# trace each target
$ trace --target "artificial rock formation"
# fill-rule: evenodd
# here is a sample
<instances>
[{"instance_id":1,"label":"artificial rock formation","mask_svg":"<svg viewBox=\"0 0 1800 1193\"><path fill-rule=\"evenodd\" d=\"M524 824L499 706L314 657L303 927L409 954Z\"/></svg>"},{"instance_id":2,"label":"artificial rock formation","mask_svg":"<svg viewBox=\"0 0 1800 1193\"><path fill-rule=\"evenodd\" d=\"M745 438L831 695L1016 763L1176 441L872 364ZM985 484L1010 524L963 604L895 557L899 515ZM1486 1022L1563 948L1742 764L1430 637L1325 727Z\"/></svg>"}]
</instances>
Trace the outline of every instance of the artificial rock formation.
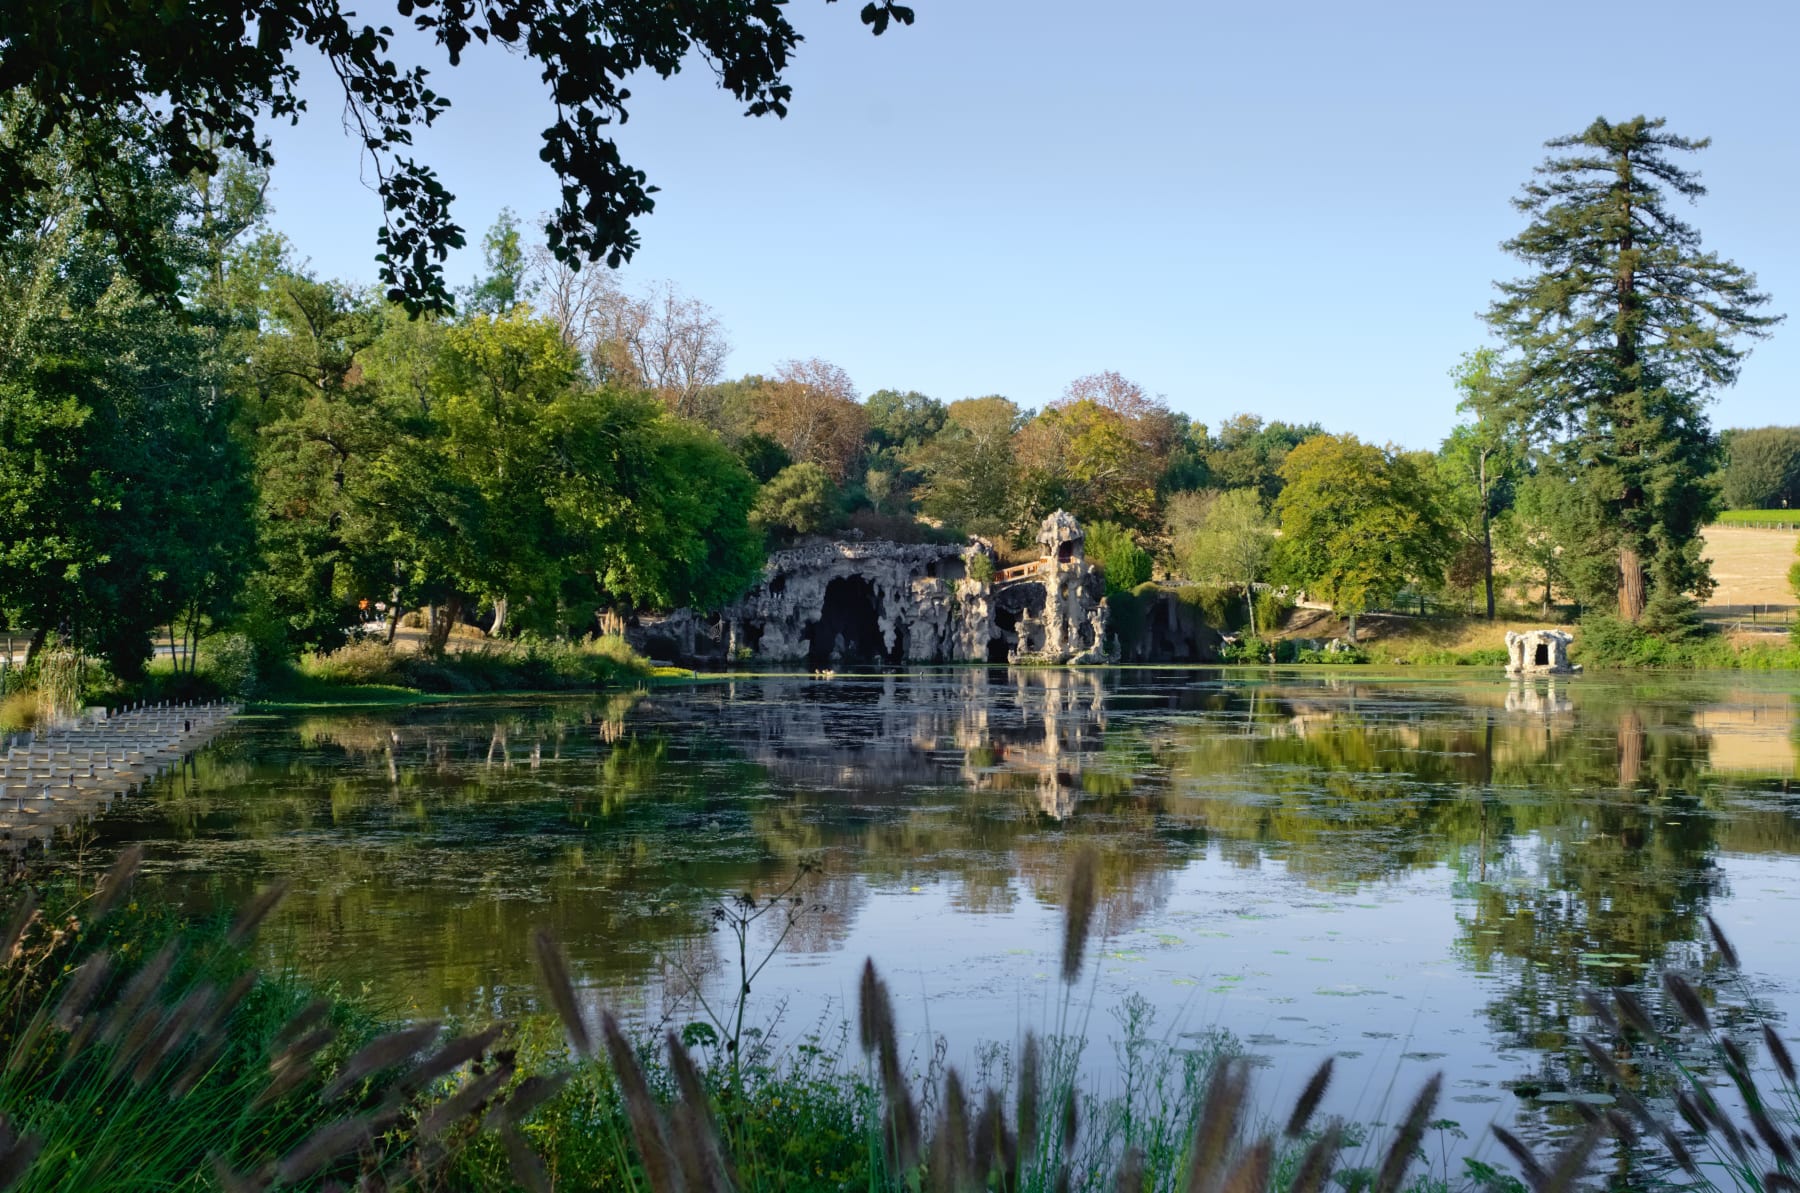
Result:
<instances>
[{"instance_id":1,"label":"artificial rock formation","mask_svg":"<svg viewBox=\"0 0 1800 1193\"><path fill-rule=\"evenodd\" d=\"M1522 633L1508 632L1505 637L1509 658L1506 672L1510 675L1564 675L1579 672L1581 667L1569 663L1568 648L1573 639L1569 632L1558 630L1535 630Z\"/></svg>"},{"instance_id":2,"label":"artificial rock formation","mask_svg":"<svg viewBox=\"0 0 1800 1193\"><path fill-rule=\"evenodd\" d=\"M1032 563L997 573L993 547L977 538L962 546L910 545L884 541L811 543L771 554L759 583L733 605L711 614L684 609L663 618L640 620L626 630L635 647L655 657L702 663L753 661L827 669L839 666L992 661L1061 663L1106 661L1107 616L1102 575L1082 555L1083 532L1074 517L1060 511L1044 522L1038 539L1045 555Z\"/></svg>"}]
</instances>

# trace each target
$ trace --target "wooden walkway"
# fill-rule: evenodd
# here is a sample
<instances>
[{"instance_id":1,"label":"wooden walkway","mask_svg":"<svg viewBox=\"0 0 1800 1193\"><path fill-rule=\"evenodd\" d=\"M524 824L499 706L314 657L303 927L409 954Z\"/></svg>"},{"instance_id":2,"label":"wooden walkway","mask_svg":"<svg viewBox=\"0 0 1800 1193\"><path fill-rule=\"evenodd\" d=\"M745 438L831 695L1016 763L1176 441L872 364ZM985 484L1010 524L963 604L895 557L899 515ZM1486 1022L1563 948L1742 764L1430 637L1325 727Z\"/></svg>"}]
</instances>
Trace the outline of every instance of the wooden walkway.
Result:
<instances>
[{"instance_id":1,"label":"wooden walkway","mask_svg":"<svg viewBox=\"0 0 1800 1193\"><path fill-rule=\"evenodd\" d=\"M144 705L109 713L93 709L72 725L34 736L27 745L11 748L0 762L0 850L20 850L33 841L49 842L57 830L86 819L109 807L113 801L150 781L211 740L241 708L233 703Z\"/></svg>"}]
</instances>

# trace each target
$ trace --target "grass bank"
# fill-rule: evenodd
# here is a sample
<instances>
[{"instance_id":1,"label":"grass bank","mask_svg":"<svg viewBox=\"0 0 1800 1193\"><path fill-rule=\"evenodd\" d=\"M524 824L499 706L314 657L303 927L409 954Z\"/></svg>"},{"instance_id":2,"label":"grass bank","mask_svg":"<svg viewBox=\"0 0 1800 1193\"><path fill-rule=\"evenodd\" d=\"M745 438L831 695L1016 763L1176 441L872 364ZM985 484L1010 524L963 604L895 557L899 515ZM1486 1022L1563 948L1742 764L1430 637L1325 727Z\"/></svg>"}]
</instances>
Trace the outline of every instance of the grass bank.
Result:
<instances>
[{"instance_id":1,"label":"grass bank","mask_svg":"<svg viewBox=\"0 0 1800 1193\"><path fill-rule=\"evenodd\" d=\"M1146 1003L1131 999L1115 1013L1116 1092L1098 1094L1078 1080L1090 1007L1076 1006L1093 912L1093 855L1078 856L1065 895L1063 998L1056 1031L981 1053L974 1072L959 1073L941 1039L904 1052L887 985L871 962L863 972L855 1023L829 1026L788 1044L747 1027L741 1001L656 1039L629 1039L613 1018L586 1010L554 939L534 938L551 1018L516 1024L389 1023L339 995L252 970L245 946L279 893L267 892L233 919L187 925L131 898L132 855L92 886L66 874L9 885L0 978L0 1174L22 1189L200 1188L618 1189L659 1193L848 1189L918 1193L973 1190L1276 1191L1287 1193L1569 1189L1610 1149L1605 1165L1642 1181L1757 1190L1791 1188L1800 1171L1786 1137L1800 1126L1800 1086L1779 1035L1732 1010L1730 1034L1711 1021L1726 1011L1677 975L1589 1003L1583 1087L1558 1155L1540 1157L1498 1129L1489 1160L1446 1161L1432 1136L1460 1129L1438 1116L1444 1074L1401 1100L1405 1110L1375 1133L1317 1115L1333 1069L1327 1060L1293 1107L1271 1117L1255 1108L1248 1063L1224 1034L1195 1049L1157 1035ZM722 904L721 923L754 941L793 916L787 892ZM1715 978L1743 985L1730 943L1716 935ZM1723 1070L1736 1092L1737 1122L1711 1082ZM1745 1050L1763 1046L1773 1081L1753 1071ZM1655 1109L1673 1100L1678 1119Z\"/></svg>"}]
</instances>

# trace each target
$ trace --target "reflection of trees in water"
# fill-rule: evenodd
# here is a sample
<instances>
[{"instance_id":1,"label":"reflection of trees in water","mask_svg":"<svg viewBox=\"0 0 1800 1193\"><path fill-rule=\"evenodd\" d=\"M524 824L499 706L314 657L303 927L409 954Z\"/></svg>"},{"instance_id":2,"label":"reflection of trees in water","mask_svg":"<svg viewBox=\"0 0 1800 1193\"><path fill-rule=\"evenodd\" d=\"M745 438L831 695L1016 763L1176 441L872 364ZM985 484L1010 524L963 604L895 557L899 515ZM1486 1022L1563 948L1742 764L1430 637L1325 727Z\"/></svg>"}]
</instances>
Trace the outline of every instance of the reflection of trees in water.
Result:
<instances>
[{"instance_id":1,"label":"reflection of trees in water","mask_svg":"<svg viewBox=\"0 0 1800 1193\"><path fill-rule=\"evenodd\" d=\"M1274 684L1126 673L994 668L916 678L765 679L654 693L632 707L578 702L313 717L251 729L202 757L156 801L154 825L123 823L117 832L184 840L187 872L165 879L225 899L242 898L265 872L298 875L284 918L302 954L417 959L422 1007L505 1003L531 984L524 944L532 925L550 923L590 980L614 988L641 982L675 940L704 940L713 897L777 889L805 856L822 864L809 898L823 907L787 947L830 950L850 932L871 888L945 883L956 908L1004 913L1023 897L1060 902L1069 851L1087 840L1099 845L1102 930L1118 934L1167 901L1175 873L1214 842L1240 866L1278 860L1299 880L1337 890L1447 863L1462 877L1464 955L1471 967L1508 976L1493 1019L1510 1041L1561 1038L1582 981L1627 979L1694 934L1697 915L1717 892L1719 847L1800 852L1789 798L1777 783L1715 770L1713 736L1695 725L1701 693L1566 685L1535 701L1514 688L1373 684L1348 678ZM1596 967L1600 954L1630 954L1632 968Z\"/></svg>"}]
</instances>

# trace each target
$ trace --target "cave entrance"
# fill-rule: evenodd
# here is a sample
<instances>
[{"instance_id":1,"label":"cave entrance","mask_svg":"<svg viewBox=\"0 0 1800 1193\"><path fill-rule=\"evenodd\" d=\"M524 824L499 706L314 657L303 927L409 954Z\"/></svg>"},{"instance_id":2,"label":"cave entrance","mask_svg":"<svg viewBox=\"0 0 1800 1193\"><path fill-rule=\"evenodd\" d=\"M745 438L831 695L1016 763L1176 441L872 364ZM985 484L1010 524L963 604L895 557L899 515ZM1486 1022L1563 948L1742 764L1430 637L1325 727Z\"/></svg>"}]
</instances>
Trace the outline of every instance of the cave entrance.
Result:
<instances>
[{"instance_id":1,"label":"cave entrance","mask_svg":"<svg viewBox=\"0 0 1800 1193\"><path fill-rule=\"evenodd\" d=\"M869 580L859 576L835 578L827 584L819 617L809 632L808 665L818 668L846 665L870 665L890 660L879 625L876 594Z\"/></svg>"},{"instance_id":2,"label":"cave entrance","mask_svg":"<svg viewBox=\"0 0 1800 1193\"><path fill-rule=\"evenodd\" d=\"M1550 654L1548 644L1540 643L1535 646L1534 665L1547 667L1550 663Z\"/></svg>"},{"instance_id":3,"label":"cave entrance","mask_svg":"<svg viewBox=\"0 0 1800 1193\"><path fill-rule=\"evenodd\" d=\"M1005 664L1009 662L1012 645L1019 618L1018 611L1001 607L996 611L995 618L996 633L989 641L987 647L987 659L989 663Z\"/></svg>"}]
</instances>

